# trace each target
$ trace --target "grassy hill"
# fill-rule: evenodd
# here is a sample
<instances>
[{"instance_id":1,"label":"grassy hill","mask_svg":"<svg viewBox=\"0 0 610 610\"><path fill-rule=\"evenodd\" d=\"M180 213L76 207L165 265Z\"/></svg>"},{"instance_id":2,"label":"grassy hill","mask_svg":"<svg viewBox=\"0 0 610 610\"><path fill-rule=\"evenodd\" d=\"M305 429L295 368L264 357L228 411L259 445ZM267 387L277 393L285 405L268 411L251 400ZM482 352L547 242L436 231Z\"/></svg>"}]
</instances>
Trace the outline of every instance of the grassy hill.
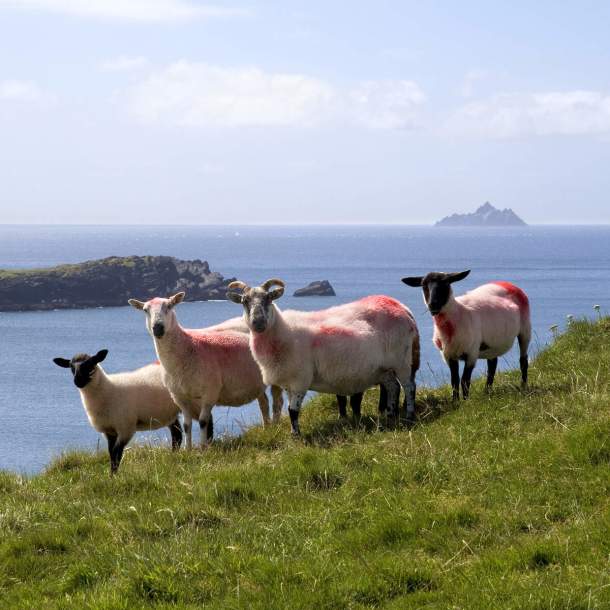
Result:
<instances>
[{"instance_id":1,"label":"grassy hill","mask_svg":"<svg viewBox=\"0 0 610 610\"><path fill-rule=\"evenodd\" d=\"M531 365L531 391L519 393L516 373L500 374L493 396L487 396L480 381L474 385L472 400L453 408L447 388L419 393L420 423L414 430L376 428L375 393L366 396L364 427L339 422L331 397L320 397L305 407L302 419L303 441L291 440L286 421L277 429L252 429L241 439L216 443L209 451L173 454L164 448L129 449L117 477L109 478L106 456L71 453L54 462L45 473L30 479L0 473L0 604L2 608L331 608L432 608L574 609L610 608L610 319L595 323L577 322Z\"/></svg>"}]
</instances>

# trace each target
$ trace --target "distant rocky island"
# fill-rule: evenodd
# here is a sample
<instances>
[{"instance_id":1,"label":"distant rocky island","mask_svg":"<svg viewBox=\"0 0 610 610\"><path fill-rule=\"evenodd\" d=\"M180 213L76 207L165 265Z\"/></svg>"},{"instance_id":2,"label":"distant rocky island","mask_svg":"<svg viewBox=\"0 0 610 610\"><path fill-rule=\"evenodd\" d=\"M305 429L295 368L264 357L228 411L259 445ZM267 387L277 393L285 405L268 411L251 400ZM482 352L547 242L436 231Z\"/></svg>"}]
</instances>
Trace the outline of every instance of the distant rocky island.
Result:
<instances>
[{"instance_id":1,"label":"distant rocky island","mask_svg":"<svg viewBox=\"0 0 610 610\"><path fill-rule=\"evenodd\" d=\"M317 296L336 296L334 289L328 280L323 280L319 281L315 281L302 288L296 290L292 295L296 297Z\"/></svg>"},{"instance_id":2,"label":"distant rocky island","mask_svg":"<svg viewBox=\"0 0 610 610\"><path fill-rule=\"evenodd\" d=\"M527 223L520 218L512 209L508 208L501 210L496 208L487 201L473 213L459 214L455 213L435 223L435 226L442 227L496 227L519 226L527 226Z\"/></svg>"},{"instance_id":3,"label":"distant rocky island","mask_svg":"<svg viewBox=\"0 0 610 610\"><path fill-rule=\"evenodd\" d=\"M185 290L187 301L226 299L227 285L236 278L225 279L220 273L211 271L208 262L199 260L182 260L167 256L129 256L125 257L112 257L75 264L67 264L49 268L26 270L0 270L0 311L28 311L126 305L127 299L133 297L144 301L154 296L166 296Z\"/></svg>"}]
</instances>

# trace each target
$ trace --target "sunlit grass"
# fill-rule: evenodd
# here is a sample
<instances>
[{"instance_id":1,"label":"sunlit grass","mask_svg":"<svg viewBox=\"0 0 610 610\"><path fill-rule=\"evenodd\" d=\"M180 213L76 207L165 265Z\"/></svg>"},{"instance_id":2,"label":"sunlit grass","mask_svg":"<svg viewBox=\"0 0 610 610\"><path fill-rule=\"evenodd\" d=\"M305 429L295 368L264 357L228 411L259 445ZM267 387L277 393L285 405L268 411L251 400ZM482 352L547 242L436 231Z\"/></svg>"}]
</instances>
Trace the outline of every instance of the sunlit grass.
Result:
<instances>
[{"instance_id":1,"label":"sunlit grass","mask_svg":"<svg viewBox=\"0 0 610 610\"><path fill-rule=\"evenodd\" d=\"M499 375L494 393L488 397L481 381L474 384L471 401L454 406L448 388L420 391L418 402L420 424L410 431L377 417L375 391L366 396L362 424L339 421L332 397L317 397L303 409L301 441L290 438L288 421L273 429L253 428L241 438L217 442L209 451L173 454L164 447L138 447L127 451L118 476L110 478L105 454L70 453L55 461L42 475L29 479L0 472L0 599L2 608L138 608L142 607L279 608L610 608L610 319L592 323L577 321L530 365L530 391L520 393L516 371Z\"/></svg>"}]
</instances>

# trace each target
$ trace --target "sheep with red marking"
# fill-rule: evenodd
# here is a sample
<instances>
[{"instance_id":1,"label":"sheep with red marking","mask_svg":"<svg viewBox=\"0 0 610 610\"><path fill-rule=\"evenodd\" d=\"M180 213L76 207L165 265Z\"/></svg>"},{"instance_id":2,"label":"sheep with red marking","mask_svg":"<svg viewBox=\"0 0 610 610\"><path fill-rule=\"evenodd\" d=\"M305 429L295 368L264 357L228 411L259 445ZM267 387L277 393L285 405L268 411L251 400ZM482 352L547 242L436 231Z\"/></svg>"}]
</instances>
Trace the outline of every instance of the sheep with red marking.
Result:
<instances>
[{"instance_id":1,"label":"sheep with red marking","mask_svg":"<svg viewBox=\"0 0 610 610\"><path fill-rule=\"evenodd\" d=\"M528 348L531 337L530 307L528 298L523 290L509 282L498 281L485 284L461 296L454 297L451 284L467 277L470 270L458 273L430 272L426 276L406 277L401 280L409 286L423 288L424 300L434 320L434 330L433 341L449 365L454 399L459 399L459 389L461 384L463 398L468 398L472 372L478 359L487 359L487 389L492 387L499 357L508 352L517 338L519 344L522 387L526 387L528 372ZM465 360L461 382L459 374L459 360Z\"/></svg>"},{"instance_id":2,"label":"sheep with red marking","mask_svg":"<svg viewBox=\"0 0 610 610\"><path fill-rule=\"evenodd\" d=\"M386 296L372 296L347 304L320 311L308 312L289 310L282 312L274 303L284 292L284 283L277 279L272 279L253 289L242 282L231 282L227 298L244 306L244 318L250 329L250 346L254 357L261 369L265 383L278 385L287 390L289 395L289 412L294 435L300 434L298 419L302 402L308 390L345 396L357 394L377 384L383 384L388 394L390 409L397 415L400 384L405 390L405 402L408 420L414 421L415 375L419 366L418 331L416 323L408 308L396 300Z\"/></svg>"},{"instance_id":3,"label":"sheep with red marking","mask_svg":"<svg viewBox=\"0 0 610 610\"><path fill-rule=\"evenodd\" d=\"M259 404L264 424L269 424L269 403L260 371L250 352L248 330L242 319L235 318L218 325L202 329L184 329L177 320L174 307L183 301L185 293L181 292L169 298L155 298L146 302L130 299L129 304L145 313L147 327L153 339L157 355L162 365L164 382L176 402L185 415L185 431L187 435L187 447L191 447L190 418L198 420L201 431L201 445L203 449L213 437L212 409L215 405L230 406L242 406L256 399ZM279 421L283 401L281 388L271 388L273 400L273 422Z\"/></svg>"},{"instance_id":4,"label":"sheep with red marking","mask_svg":"<svg viewBox=\"0 0 610 610\"><path fill-rule=\"evenodd\" d=\"M118 470L124 449L136 431L154 430L163 427L168 427L171 433L173 450L178 450L182 440L182 429L178 418L179 410L163 383L161 367L157 364L151 364L134 371L107 375L100 364L106 357L109 351L104 349L91 356L84 354L78 354L71 359L55 358L53 362L62 368L70 368L74 383L79 390L84 408L92 427L106 436L112 475Z\"/></svg>"}]
</instances>

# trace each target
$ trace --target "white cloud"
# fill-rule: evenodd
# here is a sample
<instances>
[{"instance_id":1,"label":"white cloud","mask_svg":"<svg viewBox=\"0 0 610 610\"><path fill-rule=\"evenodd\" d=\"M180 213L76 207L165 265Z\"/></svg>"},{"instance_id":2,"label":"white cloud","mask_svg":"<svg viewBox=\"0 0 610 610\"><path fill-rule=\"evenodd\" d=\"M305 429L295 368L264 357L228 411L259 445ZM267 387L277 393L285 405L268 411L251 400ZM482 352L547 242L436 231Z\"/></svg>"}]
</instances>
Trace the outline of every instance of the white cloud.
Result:
<instances>
[{"instance_id":1,"label":"white cloud","mask_svg":"<svg viewBox=\"0 0 610 610\"><path fill-rule=\"evenodd\" d=\"M386 81L367 81L360 84L348 92L348 107L352 112L356 122L373 129L403 129L415 126L417 122L419 108L425 100L425 95L416 83L402 80L396 81L384 80Z\"/></svg>"},{"instance_id":2,"label":"white cloud","mask_svg":"<svg viewBox=\"0 0 610 610\"><path fill-rule=\"evenodd\" d=\"M208 5L189 0L0 0L0 7L6 7L14 9L49 12L87 18L145 22L186 21L197 19L234 17L246 15L248 11L237 8L228 8L212 5Z\"/></svg>"},{"instance_id":3,"label":"white cloud","mask_svg":"<svg viewBox=\"0 0 610 610\"><path fill-rule=\"evenodd\" d=\"M368 81L351 88L339 88L321 79L299 74L270 73L257 68L226 68L181 61L157 71L128 90L125 97L129 111L142 122L195 127L298 126L310 126L328 122L358 124L371 128L390 129L411 127L416 123L417 108L424 102L425 96L415 83L408 81Z\"/></svg>"},{"instance_id":4,"label":"white cloud","mask_svg":"<svg viewBox=\"0 0 610 610\"><path fill-rule=\"evenodd\" d=\"M476 84L483 80L487 77L487 73L482 70L473 69L468 72L465 76L460 89L460 93L462 97L469 98L474 95L475 91Z\"/></svg>"},{"instance_id":5,"label":"white cloud","mask_svg":"<svg viewBox=\"0 0 610 610\"><path fill-rule=\"evenodd\" d=\"M599 92L578 90L567 92L547 92L524 94L500 94L485 100L468 103L457 111L450 119L447 126L452 133L499 138L507 138L534 135L540 136L555 135L581 135L602 134L610 132L610 96Z\"/></svg>"},{"instance_id":6,"label":"white cloud","mask_svg":"<svg viewBox=\"0 0 610 610\"><path fill-rule=\"evenodd\" d=\"M46 97L44 93L38 85L30 81L10 80L0 81L0 100L22 102L35 103L44 101Z\"/></svg>"},{"instance_id":7,"label":"white cloud","mask_svg":"<svg viewBox=\"0 0 610 610\"><path fill-rule=\"evenodd\" d=\"M100 62L100 70L107 72L121 72L137 70L148 66L148 59L142 56L136 56L132 57L128 56L121 56Z\"/></svg>"}]
</instances>

